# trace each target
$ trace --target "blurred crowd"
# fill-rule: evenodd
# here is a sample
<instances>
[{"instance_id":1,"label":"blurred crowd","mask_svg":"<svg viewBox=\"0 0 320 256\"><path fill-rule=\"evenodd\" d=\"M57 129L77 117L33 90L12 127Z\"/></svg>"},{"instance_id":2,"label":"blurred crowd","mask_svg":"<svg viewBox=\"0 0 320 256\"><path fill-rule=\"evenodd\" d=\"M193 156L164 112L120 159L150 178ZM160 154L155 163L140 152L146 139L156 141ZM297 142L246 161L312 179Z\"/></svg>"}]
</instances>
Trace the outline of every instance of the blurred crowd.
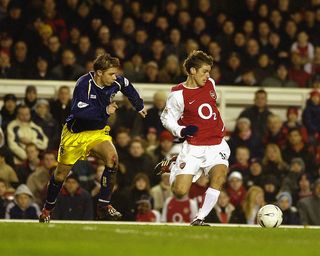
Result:
<instances>
[{"instance_id":1,"label":"blurred crowd","mask_svg":"<svg viewBox=\"0 0 320 256\"><path fill-rule=\"evenodd\" d=\"M263 89L256 91L252 106L243 110L237 119L235 128L227 134L231 152L229 174L217 204L207 218L207 222L256 224L256 213L261 206L269 203L278 204L284 214L284 224L320 225L320 91L320 0L249 0L241 1L223 0L174 1L76 0L0 0L0 78L75 80L81 75L92 70L93 59L101 53L108 52L122 60L121 72L132 82L156 83L177 83L183 81L184 76L181 65L185 57L194 50L201 49L211 55L216 63L210 74L218 84L246 86L313 87L304 108L288 107L285 121L268 108L267 92ZM119 103L120 107L110 121L111 131L120 159L117 183L112 199L114 207L124 214L124 221L190 222L201 204L208 185L208 177L202 176L192 187L187 198L178 200L171 193L168 175L156 176L153 172L154 165L163 159L179 153L180 147L170 133L163 128L159 117L165 105L166 93L157 90L146 119L141 119L125 97ZM25 219L36 219L42 206L50 176L56 165L61 129L70 110L71 94L68 86L61 86L55 98L49 100L38 98L36 86L26 86L24 99L19 99L13 94L5 94L1 111L0 148L0 218ZM92 156L85 161L78 161L63 186L52 219L95 220L95 207L100 184L100 179L104 165Z\"/></svg>"},{"instance_id":2,"label":"blurred crowd","mask_svg":"<svg viewBox=\"0 0 320 256\"><path fill-rule=\"evenodd\" d=\"M99 54L106 51L122 60L122 72L133 82L156 83L168 83L173 84L179 82L184 75L181 65L185 57L192 51L198 49L204 50L214 58L216 65L211 74L219 84L251 86L256 85L284 87L320 87L320 0L247 0L243 1L199 0L195 1L181 0L132 0L32 0L28 1L18 0L0 0L0 78L75 80L82 74L92 69L92 60Z\"/></svg>"},{"instance_id":3,"label":"blurred crowd","mask_svg":"<svg viewBox=\"0 0 320 256\"><path fill-rule=\"evenodd\" d=\"M264 89L259 89L255 93L252 105L242 111L237 119L235 129L227 132L227 140L231 150L229 171L226 183L217 204L207 218L207 221L217 223L242 223L255 224L257 211L261 206L270 203L279 205L284 214L284 224L320 225L320 92L315 89L311 91L305 108L288 107L285 121L269 109L267 93ZM111 132L119 157L120 163L112 203L123 215L124 221L181 222L191 222L202 202L204 193L208 186L208 177L202 176L192 187L187 197L177 200L172 194L169 183L169 173L158 177L154 173L154 165L165 158L169 159L180 152L181 145L161 124L160 115L164 108L167 95L162 91L157 91L154 95L152 105L145 120L135 111L125 96L119 103L119 109L110 119ZM38 98L37 89L30 84L26 88L24 99L17 99L13 93L4 96L4 104L1 110L0 149L0 218L25 219L36 219L44 202L48 182L57 162L57 153L62 125L70 110L71 98L70 89L64 85L60 87L56 98L48 100ZM72 169L72 173L66 180L53 213L53 219L72 220L94 220L97 197L100 189L100 179L105 166L92 156L84 161L78 161Z\"/></svg>"}]
</instances>

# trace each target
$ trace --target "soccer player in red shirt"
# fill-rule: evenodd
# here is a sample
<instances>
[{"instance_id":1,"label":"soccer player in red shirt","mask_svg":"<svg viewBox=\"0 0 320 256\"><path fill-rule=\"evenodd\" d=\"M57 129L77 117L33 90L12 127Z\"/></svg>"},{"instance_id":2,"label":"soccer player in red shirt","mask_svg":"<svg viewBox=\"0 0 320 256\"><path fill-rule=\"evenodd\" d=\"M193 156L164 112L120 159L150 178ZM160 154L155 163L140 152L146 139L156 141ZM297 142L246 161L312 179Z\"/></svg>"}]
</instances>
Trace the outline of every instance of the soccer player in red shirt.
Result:
<instances>
[{"instance_id":1,"label":"soccer player in red shirt","mask_svg":"<svg viewBox=\"0 0 320 256\"><path fill-rule=\"evenodd\" d=\"M173 87L168 97L165 108L161 116L161 120L164 126L175 136L185 139L184 143L175 163L170 166L170 181L174 193L177 198L181 198L188 194L191 184L197 180L203 173L209 176L210 180L210 185L206 192L203 204L196 217L190 224L196 226L207 225L204 220L216 203L223 185L226 179L230 150L228 145L224 139L225 127L216 104L217 96L215 88L215 81L209 75L211 69L213 65L213 58L202 51L193 51L184 62L184 67L188 75L187 80Z\"/></svg>"}]
</instances>

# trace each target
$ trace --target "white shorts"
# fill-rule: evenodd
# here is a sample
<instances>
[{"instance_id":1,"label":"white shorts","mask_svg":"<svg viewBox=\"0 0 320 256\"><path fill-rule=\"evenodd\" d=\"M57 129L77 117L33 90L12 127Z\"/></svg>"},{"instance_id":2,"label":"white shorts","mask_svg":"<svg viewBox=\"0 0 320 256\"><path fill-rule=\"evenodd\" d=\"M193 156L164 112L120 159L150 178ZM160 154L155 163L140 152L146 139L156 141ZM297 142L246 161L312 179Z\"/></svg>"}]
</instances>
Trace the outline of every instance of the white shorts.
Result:
<instances>
[{"instance_id":1,"label":"white shorts","mask_svg":"<svg viewBox=\"0 0 320 256\"><path fill-rule=\"evenodd\" d=\"M219 145L207 146L197 146L188 144L187 141L184 142L181 150L177 158L176 163L172 166L170 174L170 184L174 183L176 175L189 174L194 176L192 182L196 182L202 174L208 175L208 172L215 166L221 164L226 165L228 168L229 164L228 159L230 155L230 149L226 141L223 139Z\"/></svg>"}]
</instances>

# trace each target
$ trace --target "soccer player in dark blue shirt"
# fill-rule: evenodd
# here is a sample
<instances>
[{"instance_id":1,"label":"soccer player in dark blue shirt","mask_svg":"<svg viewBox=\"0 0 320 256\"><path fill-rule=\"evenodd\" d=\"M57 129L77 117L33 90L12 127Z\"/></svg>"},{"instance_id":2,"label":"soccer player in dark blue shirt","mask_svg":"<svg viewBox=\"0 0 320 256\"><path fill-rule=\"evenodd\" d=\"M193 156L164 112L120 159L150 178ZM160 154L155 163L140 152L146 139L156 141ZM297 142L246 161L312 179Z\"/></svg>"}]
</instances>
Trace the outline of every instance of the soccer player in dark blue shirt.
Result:
<instances>
[{"instance_id":1,"label":"soccer player in dark blue shirt","mask_svg":"<svg viewBox=\"0 0 320 256\"><path fill-rule=\"evenodd\" d=\"M97 208L97 219L111 219L116 220L121 218L121 213L114 209L110 203L111 196L115 181L118 164L118 157L109 132L108 119L118 108L113 99L117 92L120 91L129 99L131 103L143 118L147 113L143 101L134 87L125 77L116 75L120 64L118 59L107 54L104 54L97 57L93 65L94 71L80 77L77 82L73 94L71 112L67 119L61 135L61 141L58 154L58 165L49 182L46 201L39 218L40 222L50 222L50 213L54 208L58 194L66 177L77 160L86 159L89 153L103 160L105 164L105 169L101 178L101 188Z\"/></svg>"}]
</instances>

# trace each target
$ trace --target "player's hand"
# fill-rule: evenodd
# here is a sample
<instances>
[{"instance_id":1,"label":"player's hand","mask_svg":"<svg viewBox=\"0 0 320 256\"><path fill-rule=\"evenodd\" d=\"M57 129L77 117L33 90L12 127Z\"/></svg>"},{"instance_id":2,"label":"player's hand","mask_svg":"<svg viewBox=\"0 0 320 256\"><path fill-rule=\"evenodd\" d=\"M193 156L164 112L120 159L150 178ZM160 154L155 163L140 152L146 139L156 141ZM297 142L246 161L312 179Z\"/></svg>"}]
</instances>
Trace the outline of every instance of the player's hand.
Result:
<instances>
[{"instance_id":1,"label":"player's hand","mask_svg":"<svg viewBox=\"0 0 320 256\"><path fill-rule=\"evenodd\" d=\"M106 113L109 115L116 113L115 112L118 108L117 104L114 102L110 103L106 108Z\"/></svg>"},{"instance_id":2,"label":"player's hand","mask_svg":"<svg viewBox=\"0 0 320 256\"><path fill-rule=\"evenodd\" d=\"M146 117L147 113L147 111L145 107L140 111L139 110L139 114L144 118Z\"/></svg>"},{"instance_id":3,"label":"player's hand","mask_svg":"<svg viewBox=\"0 0 320 256\"><path fill-rule=\"evenodd\" d=\"M181 130L181 134L180 132L181 137L193 137L194 134L198 131L198 127L194 125L189 125L187 126Z\"/></svg>"}]
</instances>

